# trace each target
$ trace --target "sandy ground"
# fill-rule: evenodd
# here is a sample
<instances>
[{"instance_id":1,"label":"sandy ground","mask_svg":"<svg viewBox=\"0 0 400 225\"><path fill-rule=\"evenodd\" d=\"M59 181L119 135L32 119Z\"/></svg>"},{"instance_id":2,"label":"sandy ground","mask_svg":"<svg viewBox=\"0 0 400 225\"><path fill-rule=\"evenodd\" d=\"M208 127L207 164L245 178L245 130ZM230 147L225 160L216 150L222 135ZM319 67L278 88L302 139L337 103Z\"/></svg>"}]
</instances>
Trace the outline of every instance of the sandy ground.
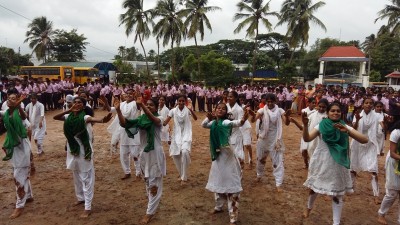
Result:
<instances>
[{"instance_id":1,"label":"sandy ground","mask_svg":"<svg viewBox=\"0 0 400 225\"><path fill-rule=\"evenodd\" d=\"M36 146L33 145L34 159L36 167L36 173L30 177L35 201L27 204L23 213L20 217L13 220L8 219L15 206L15 188L12 178L10 162L0 162L0 224L32 225L121 224L138 224L147 207L147 198L145 194L145 186L143 181L131 179L121 180L123 174L118 156L114 158L110 156L110 134L106 132L107 124L96 124L94 149L95 153L95 168L96 176L95 191L91 216L86 219L80 219L79 215L83 212L83 206L71 207L70 205L76 201L71 171L66 170L64 145L66 140L62 131L63 123L52 119L56 112L50 112L46 114L47 126L47 134L44 144L45 154L40 157L36 155ZM262 224L302 224L311 225L332 224L331 202L319 196L309 219L303 219L301 215L306 206L308 190L302 185L306 178L307 172L303 167L303 163L299 150L301 132L292 124L284 129L284 142L286 147L285 158L285 166L284 193L275 193L275 183L272 175L271 162L267 161L267 172L261 183L254 183L255 176L255 170L246 168L243 178L243 191L241 195L239 210L239 224L245 225ZM156 225L166 224L171 225L230 224L226 206L223 213L211 216L209 212L213 209L214 203L213 194L208 192L205 188L211 163L209 152L209 131L200 127L200 123L205 117L205 113L198 113L199 120L193 123L193 129L192 163L190 167L188 185L181 187L176 180L177 172L172 160L168 155L168 145L163 145L167 156L167 175L164 179L164 191L160 206L151 224ZM370 181L370 174L362 173L357 181L357 188L352 196L346 196L342 217L342 224L346 225L367 224L376 224L377 212L380 206L374 205ZM384 193L384 157L379 157L380 171L379 175L382 198ZM388 224L396 224L398 207L397 201L387 216ZM106 114L102 111L96 111L98 117ZM255 141L253 141L253 155L255 155ZM4 134L0 140L3 144Z\"/></svg>"}]
</instances>

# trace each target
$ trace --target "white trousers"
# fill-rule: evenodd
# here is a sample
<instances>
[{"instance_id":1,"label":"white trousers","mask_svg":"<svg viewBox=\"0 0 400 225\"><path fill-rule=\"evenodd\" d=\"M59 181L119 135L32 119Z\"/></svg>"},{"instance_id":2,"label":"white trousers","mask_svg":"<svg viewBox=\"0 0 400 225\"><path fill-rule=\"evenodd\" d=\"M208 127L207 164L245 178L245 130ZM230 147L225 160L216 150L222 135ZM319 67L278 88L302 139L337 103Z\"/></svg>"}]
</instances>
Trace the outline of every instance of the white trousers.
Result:
<instances>
[{"instance_id":1,"label":"white trousers","mask_svg":"<svg viewBox=\"0 0 400 225\"><path fill-rule=\"evenodd\" d=\"M177 169L181 180L186 181L187 181L188 177L188 169L191 162L190 155L190 151L183 149L179 155L173 155L172 157Z\"/></svg>"},{"instance_id":2,"label":"white trousers","mask_svg":"<svg viewBox=\"0 0 400 225\"><path fill-rule=\"evenodd\" d=\"M37 154L42 154L43 152L43 139L36 139L35 142L37 146Z\"/></svg>"},{"instance_id":3,"label":"white trousers","mask_svg":"<svg viewBox=\"0 0 400 225\"><path fill-rule=\"evenodd\" d=\"M87 172L82 172L74 170L73 173L75 191L78 201L84 201L85 203L85 210L91 210L91 205L93 198L94 193L95 173L94 168L93 168Z\"/></svg>"},{"instance_id":4,"label":"white trousers","mask_svg":"<svg viewBox=\"0 0 400 225\"><path fill-rule=\"evenodd\" d=\"M33 198L33 197L30 180L29 178L30 174L30 167L23 167L21 168L13 168L13 173L16 189L16 195L17 199L16 204L16 208L24 208L27 199L29 198Z\"/></svg>"},{"instance_id":5,"label":"white trousers","mask_svg":"<svg viewBox=\"0 0 400 225\"><path fill-rule=\"evenodd\" d=\"M163 178L161 177L158 177L154 178L145 178L146 189L146 193L148 197L148 204L146 214L150 215L154 215L155 214L161 199L163 188Z\"/></svg>"},{"instance_id":6,"label":"white trousers","mask_svg":"<svg viewBox=\"0 0 400 225\"><path fill-rule=\"evenodd\" d=\"M343 205L343 196L332 196L332 203L333 221L333 225L339 225L340 223ZM308 200L307 207L308 209L312 209L314 205L316 199L318 195L318 194L314 192L314 193L309 195Z\"/></svg>"},{"instance_id":7,"label":"white trousers","mask_svg":"<svg viewBox=\"0 0 400 225\"><path fill-rule=\"evenodd\" d=\"M284 176L283 151L278 151L272 150L270 151L261 149L257 147L257 162L256 167L257 177L263 177L265 173L265 166L268 155L270 155L272 163L273 170L273 174L275 178L276 186L278 187L282 185Z\"/></svg>"},{"instance_id":8,"label":"white trousers","mask_svg":"<svg viewBox=\"0 0 400 225\"><path fill-rule=\"evenodd\" d=\"M139 145L120 145L120 159L122 168L125 174L131 174L131 170L130 166L131 158L133 159L135 168L135 173L138 177L141 173L140 164L139 160L140 150Z\"/></svg>"},{"instance_id":9,"label":"white trousers","mask_svg":"<svg viewBox=\"0 0 400 225\"><path fill-rule=\"evenodd\" d=\"M395 202L396 198L399 198L399 195L400 191L396 190L388 189L386 189L386 193L382 201L380 209L378 210L378 214L382 216L386 215L390 208L393 204ZM398 223L400 223L400 209L399 207L398 218Z\"/></svg>"},{"instance_id":10,"label":"white trousers","mask_svg":"<svg viewBox=\"0 0 400 225\"><path fill-rule=\"evenodd\" d=\"M240 193L230 193L226 194L220 193L214 193L215 201L215 210L220 211L221 211L223 206L225 203L226 201L228 204L228 208L230 220L231 223L233 223L237 222L239 210L238 211L239 205Z\"/></svg>"},{"instance_id":11,"label":"white trousers","mask_svg":"<svg viewBox=\"0 0 400 225\"><path fill-rule=\"evenodd\" d=\"M119 135L117 135L113 133L111 139L111 147L110 145L111 154L115 154L117 153L117 149L116 148L119 141ZM117 133L116 131L115 133Z\"/></svg>"}]
</instances>

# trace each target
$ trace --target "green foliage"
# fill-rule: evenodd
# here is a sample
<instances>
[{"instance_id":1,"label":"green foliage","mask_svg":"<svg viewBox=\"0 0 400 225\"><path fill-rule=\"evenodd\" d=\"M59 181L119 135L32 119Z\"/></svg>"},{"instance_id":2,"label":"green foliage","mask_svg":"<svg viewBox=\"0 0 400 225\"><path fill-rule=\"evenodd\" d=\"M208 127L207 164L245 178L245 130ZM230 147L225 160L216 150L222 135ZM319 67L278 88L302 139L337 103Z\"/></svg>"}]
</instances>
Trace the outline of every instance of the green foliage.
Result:
<instances>
[{"instance_id":1,"label":"green foliage","mask_svg":"<svg viewBox=\"0 0 400 225\"><path fill-rule=\"evenodd\" d=\"M373 70L369 72L371 73L370 74L369 81L372 82L380 82L381 80L381 76L380 72Z\"/></svg>"},{"instance_id":2,"label":"green foliage","mask_svg":"<svg viewBox=\"0 0 400 225\"><path fill-rule=\"evenodd\" d=\"M376 46L370 50L370 54L372 58L371 62L371 66L372 70L378 71L382 75L386 75L394 71L395 69L400 68L400 38L397 36L392 36L389 34L384 34L379 36L378 37Z\"/></svg>"},{"instance_id":3,"label":"green foliage","mask_svg":"<svg viewBox=\"0 0 400 225\"><path fill-rule=\"evenodd\" d=\"M13 74L13 75L17 74L17 72L20 66L32 66L33 64L30 60L31 56L28 54L22 55L18 53L15 53L13 49L5 47L0 47L0 74L4 75L9 75Z\"/></svg>"},{"instance_id":4,"label":"green foliage","mask_svg":"<svg viewBox=\"0 0 400 225\"><path fill-rule=\"evenodd\" d=\"M74 29L68 32L64 30L57 30L56 35L53 41L52 52L54 59L58 61L71 62L76 62L80 60L84 60L83 52L86 51L86 45L89 44L86 40L87 38L82 34L77 34L77 30Z\"/></svg>"},{"instance_id":5,"label":"green foliage","mask_svg":"<svg viewBox=\"0 0 400 225\"><path fill-rule=\"evenodd\" d=\"M53 22L46 19L48 18L41 16L43 17L38 17L33 19L31 23L28 26L29 30L26 33L26 38L23 43L29 42L29 47L34 50L31 52L35 54L38 60L44 59L43 60L45 63L48 59L45 55L50 56L50 48L52 45L52 39L56 33L53 29Z\"/></svg>"},{"instance_id":6,"label":"green foliage","mask_svg":"<svg viewBox=\"0 0 400 225\"><path fill-rule=\"evenodd\" d=\"M284 83L288 84L292 82L293 82L293 77L299 76L298 75L298 74L295 64L283 64L279 70L278 71L278 76L280 83Z\"/></svg>"}]
</instances>

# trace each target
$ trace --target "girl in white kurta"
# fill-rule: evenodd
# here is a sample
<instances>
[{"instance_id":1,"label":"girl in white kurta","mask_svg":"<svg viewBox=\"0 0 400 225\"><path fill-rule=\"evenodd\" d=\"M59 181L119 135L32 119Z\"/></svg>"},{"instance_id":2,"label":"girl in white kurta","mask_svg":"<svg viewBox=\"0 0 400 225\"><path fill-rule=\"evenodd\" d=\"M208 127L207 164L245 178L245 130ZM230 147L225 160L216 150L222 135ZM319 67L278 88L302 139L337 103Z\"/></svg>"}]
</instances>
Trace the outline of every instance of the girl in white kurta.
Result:
<instances>
[{"instance_id":1,"label":"girl in white kurta","mask_svg":"<svg viewBox=\"0 0 400 225\"><path fill-rule=\"evenodd\" d=\"M238 212L240 192L242 191L241 180L242 174L240 164L232 146L229 143L230 130L234 127L238 127L243 125L247 119L248 115L246 112L240 120L228 120L227 107L225 103L221 103L217 105L215 112L216 118L210 113L207 114L207 118L202 122L202 127L210 129L210 147L212 162L208 182L205 188L215 194L215 207L212 213L217 213L222 212L222 208L225 202L228 201L228 208L231 224L235 224L238 219Z\"/></svg>"},{"instance_id":2,"label":"girl in white kurta","mask_svg":"<svg viewBox=\"0 0 400 225\"><path fill-rule=\"evenodd\" d=\"M243 141L243 136L241 131L239 127L232 127L232 132L230 136L230 144L231 146L234 150L236 156L239 160L242 168L243 170L245 155L244 156ZM239 97L237 92L236 91L232 91L228 93L227 98L228 104L227 102L228 113L230 117L230 119L234 120L238 120L243 117L244 112L242 108L242 107L239 106L238 101Z\"/></svg>"},{"instance_id":3,"label":"girl in white kurta","mask_svg":"<svg viewBox=\"0 0 400 225\"><path fill-rule=\"evenodd\" d=\"M380 153L380 148L378 145L377 136L379 127L379 123L384 121L379 121L376 113L372 110L374 105L372 98L366 98L362 105L363 111L362 109L361 113L356 112L353 122L353 128L363 134L368 136L369 140L367 144L362 144L353 139L350 145L351 153L350 157L351 163L351 169L353 182L355 182L356 177L356 173L363 171L369 172L373 175L371 181L375 204L380 204L379 195L379 189L377 171L378 173L378 157L377 157Z\"/></svg>"},{"instance_id":4,"label":"girl in white kurta","mask_svg":"<svg viewBox=\"0 0 400 225\"><path fill-rule=\"evenodd\" d=\"M165 103L166 101L166 97L164 96L160 96L160 97L158 100L158 114L164 118L164 120L168 117L169 113L170 110L166 107ZM161 140L164 142L168 142L166 143L171 144L170 136L169 132L170 128L168 123L167 125L162 127Z\"/></svg>"},{"instance_id":5,"label":"girl in white kurta","mask_svg":"<svg viewBox=\"0 0 400 225\"><path fill-rule=\"evenodd\" d=\"M31 124L32 136L37 146L37 154L40 155L43 153L43 141L46 134L46 122L44 114L45 114L45 109L43 104L39 102L36 94L32 94L31 97L31 102L26 106L25 110L27 114L27 116Z\"/></svg>"},{"instance_id":6,"label":"girl in white kurta","mask_svg":"<svg viewBox=\"0 0 400 225\"><path fill-rule=\"evenodd\" d=\"M129 136L136 135L139 130L140 134L141 144L140 164L141 172L146 184L146 190L148 198L148 204L146 213L141 222L143 224L147 224L155 214L162 196L163 188L163 177L166 176L166 162L161 140L161 131L164 118L157 113L157 103L150 99L146 104L142 103L142 97L137 97L137 103L143 110L144 114L134 120L129 120L124 118L119 108L119 102L116 101L115 105L121 126L125 127L125 130Z\"/></svg>"},{"instance_id":7,"label":"girl in white kurta","mask_svg":"<svg viewBox=\"0 0 400 225\"><path fill-rule=\"evenodd\" d=\"M257 162L256 169L257 175L256 182L260 182L265 172L265 166L267 157L270 155L272 163L273 173L275 179L277 190L278 192L282 192L281 186L283 183L284 174L283 155L285 148L283 142L283 138L282 131L284 122L287 126L291 123L289 119L290 113L290 109L286 112L281 108L276 105L276 96L273 94L266 94L266 105L257 111L257 115L252 112L252 123L259 119L260 119L259 131L256 149L257 157Z\"/></svg>"},{"instance_id":8,"label":"girl in white kurta","mask_svg":"<svg viewBox=\"0 0 400 225\"><path fill-rule=\"evenodd\" d=\"M177 97L177 106L169 111L168 116L162 125L166 126L173 117L174 121L173 132L170 148L169 151L170 155L173 159L179 174L179 179L182 185L186 183L188 178L188 168L191 162L190 155L192 140L192 126L190 118L192 114L194 120L197 120L197 117L193 110L185 105L187 98L184 94Z\"/></svg>"},{"instance_id":9,"label":"girl in white kurta","mask_svg":"<svg viewBox=\"0 0 400 225\"><path fill-rule=\"evenodd\" d=\"M381 224L387 224L386 219L385 221L385 216L395 201L395 200L399 198L400 190L400 173L399 169L400 151L400 123L396 123L395 127L390 136L390 142L389 153L390 157L387 159L385 169L386 167L386 183L385 185L386 193L382 201L381 206L378 212L378 222ZM400 223L400 211L398 214L398 218L397 222Z\"/></svg>"},{"instance_id":10,"label":"girl in white kurta","mask_svg":"<svg viewBox=\"0 0 400 225\"><path fill-rule=\"evenodd\" d=\"M26 119L26 115L20 103L24 100L24 97L18 97L16 88L8 91L7 109L4 111L0 111L0 113L3 118L4 124L7 131L5 141L3 145L3 149L6 153L6 155L3 159L4 162L10 160L13 170L13 174L15 185L17 199L15 209L9 218L12 219L19 217L24 209L25 203L33 200L32 190L30 181L31 161L31 145L27 134L27 130L31 124Z\"/></svg>"},{"instance_id":11,"label":"girl in white kurta","mask_svg":"<svg viewBox=\"0 0 400 225\"><path fill-rule=\"evenodd\" d=\"M242 134L243 139L243 143L245 156L245 158L247 153L248 157L249 169L252 169L253 165L253 160L252 147L251 145L252 141L251 132L251 128L252 128L250 123L247 119L245 123L245 124L239 128ZM239 97L240 107L244 110L246 110L247 105L246 107L245 100L246 102L245 96L240 96L239 94Z\"/></svg>"},{"instance_id":12,"label":"girl in white kurta","mask_svg":"<svg viewBox=\"0 0 400 225\"><path fill-rule=\"evenodd\" d=\"M383 121L379 123L379 125L377 135L377 140L380 151L380 155L383 156L384 154L385 141L386 131L387 128L385 120L389 120L389 116L385 113L383 112L384 106L382 102L378 101L374 103L374 111L376 114L378 118L378 121Z\"/></svg>"},{"instance_id":13,"label":"girl in white kurta","mask_svg":"<svg viewBox=\"0 0 400 225\"><path fill-rule=\"evenodd\" d=\"M85 110L86 100L80 97L76 97L73 102L73 106L68 110L58 114L53 118L56 120L64 121L64 133L67 138L67 153L66 164L68 169L73 171L74 184L77 201L76 205L84 204L85 209L81 217L88 217L91 212L91 208L94 192L95 174L93 160L93 146L92 142L93 138L92 125L94 123L107 123L113 115L110 113L101 119L92 117L86 114Z\"/></svg>"},{"instance_id":14,"label":"girl in white kurta","mask_svg":"<svg viewBox=\"0 0 400 225\"><path fill-rule=\"evenodd\" d=\"M355 130L351 127L346 125L341 119L341 111L339 103L332 103L328 108L328 118L322 120L320 124L316 126L310 131L307 129L303 129L303 137L305 142L319 138L318 144L314 152L311 156L310 161L307 179L303 185L311 189L308 198L307 208L304 213L304 217L308 218L318 194L322 194L332 196L333 222L334 225L339 225L340 221L343 204L343 194L353 192L350 171L350 163L348 155L348 140L349 136L362 143L368 143L368 138ZM302 119L304 127L308 125L309 121L304 113Z\"/></svg>"}]
</instances>

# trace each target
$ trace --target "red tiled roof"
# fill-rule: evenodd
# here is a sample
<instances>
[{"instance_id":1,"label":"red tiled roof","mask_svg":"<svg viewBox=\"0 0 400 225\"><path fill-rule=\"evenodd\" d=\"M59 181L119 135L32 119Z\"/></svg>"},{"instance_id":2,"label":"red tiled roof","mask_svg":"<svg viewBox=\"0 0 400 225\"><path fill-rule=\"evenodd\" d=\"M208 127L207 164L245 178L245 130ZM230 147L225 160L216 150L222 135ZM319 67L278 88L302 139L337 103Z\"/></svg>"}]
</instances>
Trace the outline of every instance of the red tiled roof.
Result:
<instances>
[{"instance_id":1,"label":"red tiled roof","mask_svg":"<svg viewBox=\"0 0 400 225\"><path fill-rule=\"evenodd\" d=\"M330 47L322 56L323 57L364 57L364 58L366 57L364 53L360 50L354 46L332 46L334 47Z\"/></svg>"},{"instance_id":2,"label":"red tiled roof","mask_svg":"<svg viewBox=\"0 0 400 225\"><path fill-rule=\"evenodd\" d=\"M400 78L400 72L399 71L395 71L391 73L385 76L385 77L390 78Z\"/></svg>"}]
</instances>

